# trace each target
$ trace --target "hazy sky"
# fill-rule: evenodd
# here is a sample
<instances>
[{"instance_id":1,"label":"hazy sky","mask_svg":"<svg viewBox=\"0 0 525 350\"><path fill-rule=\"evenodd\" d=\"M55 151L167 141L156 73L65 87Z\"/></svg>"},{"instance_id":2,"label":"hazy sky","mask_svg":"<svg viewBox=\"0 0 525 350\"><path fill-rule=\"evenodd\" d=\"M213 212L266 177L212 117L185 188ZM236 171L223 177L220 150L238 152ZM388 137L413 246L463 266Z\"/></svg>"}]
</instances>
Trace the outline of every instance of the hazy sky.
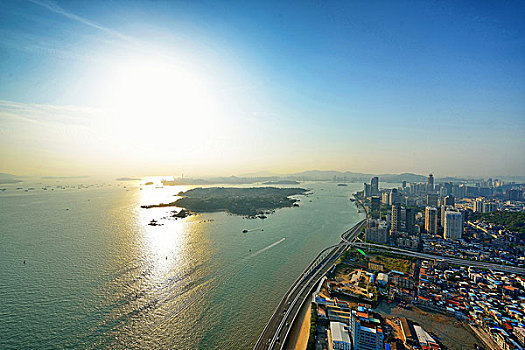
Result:
<instances>
[{"instance_id":1,"label":"hazy sky","mask_svg":"<svg viewBox=\"0 0 525 350\"><path fill-rule=\"evenodd\" d=\"M525 175L525 1L344 1L340 2L160 1L33 1L0 1L0 171L21 175L75 175L112 174L124 176L156 174L227 175L264 170L282 173L316 169L385 173L409 171L442 175Z\"/></svg>"}]
</instances>

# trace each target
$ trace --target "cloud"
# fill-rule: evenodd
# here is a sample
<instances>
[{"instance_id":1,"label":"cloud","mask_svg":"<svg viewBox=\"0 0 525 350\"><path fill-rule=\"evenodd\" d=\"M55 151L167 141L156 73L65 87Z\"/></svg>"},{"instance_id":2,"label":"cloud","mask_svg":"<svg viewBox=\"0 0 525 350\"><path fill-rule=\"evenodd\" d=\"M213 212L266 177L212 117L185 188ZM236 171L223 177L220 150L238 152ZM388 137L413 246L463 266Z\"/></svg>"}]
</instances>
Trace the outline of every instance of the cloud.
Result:
<instances>
[{"instance_id":1,"label":"cloud","mask_svg":"<svg viewBox=\"0 0 525 350\"><path fill-rule=\"evenodd\" d=\"M133 37L126 35L107 27L67 11L54 2L49 1L33 0L27 0L30 2L40 6L49 10L53 12L64 16L68 18L96 29L104 32L110 35L137 45L137 41Z\"/></svg>"},{"instance_id":2,"label":"cloud","mask_svg":"<svg viewBox=\"0 0 525 350\"><path fill-rule=\"evenodd\" d=\"M103 112L98 109L88 107L70 106L51 105L45 104L22 103L4 100L0 100L0 122L6 120L19 120L39 124L64 124L72 126L90 127L95 116L99 115Z\"/></svg>"}]
</instances>

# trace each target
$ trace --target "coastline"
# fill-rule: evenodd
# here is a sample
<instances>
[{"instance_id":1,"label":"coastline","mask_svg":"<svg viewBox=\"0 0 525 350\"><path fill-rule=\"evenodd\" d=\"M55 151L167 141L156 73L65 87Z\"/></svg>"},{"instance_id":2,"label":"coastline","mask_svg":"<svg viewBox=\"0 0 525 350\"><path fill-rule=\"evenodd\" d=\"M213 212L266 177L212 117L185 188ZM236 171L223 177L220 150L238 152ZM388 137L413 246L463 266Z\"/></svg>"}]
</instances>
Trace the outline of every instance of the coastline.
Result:
<instances>
[{"instance_id":1,"label":"coastline","mask_svg":"<svg viewBox=\"0 0 525 350\"><path fill-rule=\"evenodd\" d=\"M304 303L298 316L293 324L292 324L288 341L285 349L292 350L306 350L307 345L309 337L310 326L311 312L311 307L312 297L309 297Z\"/></svg>"}]
</instances>

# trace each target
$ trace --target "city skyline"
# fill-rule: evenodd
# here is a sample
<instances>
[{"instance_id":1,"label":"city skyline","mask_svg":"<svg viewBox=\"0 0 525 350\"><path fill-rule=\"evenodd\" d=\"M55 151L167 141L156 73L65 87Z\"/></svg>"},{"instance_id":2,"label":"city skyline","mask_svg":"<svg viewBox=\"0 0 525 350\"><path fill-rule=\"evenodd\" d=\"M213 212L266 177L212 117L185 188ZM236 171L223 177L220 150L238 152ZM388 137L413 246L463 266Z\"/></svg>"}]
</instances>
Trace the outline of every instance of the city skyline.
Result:
<instances>
[{"instance_id":1,"label":"city skyline","mask_svg":"<svg viewBox=\"0 0 525 350\"><path fill-rule=\"evenodd\" d=\"M311 169L349 170L368 173L433 172L454 176L513 176L525 174L525 81L523 39L525 5L520 2L472 4L417 2L359 4L338 3L297 5L289 3L143 3L79 3L36 0L4 3L1 12L0 120L2 172L24 175L118 175L192 173L201 176L251 173L263 170L278 173L293 173Z\"/></svg>"}]
</instances>

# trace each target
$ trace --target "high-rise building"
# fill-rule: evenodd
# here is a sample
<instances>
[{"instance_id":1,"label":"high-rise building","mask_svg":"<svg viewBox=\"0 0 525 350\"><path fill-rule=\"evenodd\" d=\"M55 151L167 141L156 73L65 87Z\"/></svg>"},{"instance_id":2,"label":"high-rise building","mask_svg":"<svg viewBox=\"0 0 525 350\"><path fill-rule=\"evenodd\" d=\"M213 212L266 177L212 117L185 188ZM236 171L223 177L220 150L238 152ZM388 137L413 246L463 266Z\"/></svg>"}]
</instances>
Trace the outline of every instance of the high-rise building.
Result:
<instances>
[{"instance_id":1,"label":"high-rise building","mask_svg":"<svg viewBox=\"0 0 525 350\"><path fill-rule=\"evenodd\" d=\"M482 213L483 211L483 201L480 197L473 202L473 204L472 208L474 212Z\"/></svg>"},{"instance_id":2,"label":"high-rise building","mask_svg":"<svg viewBox=\"0 0 525 350\"><path fill-rule=\"evenodd\" d=\"M365 230L365 234L366 240L382 244L388 243L388 237L389 239L388 231L388 227L386 221L369 220L368 226Z\"/></svg>"},{"instance_id":3,"label":"high-rise building","mask_svg":"<svg viewBox=\"0 0 525 350\"><path fill-rule=\"evenodd\" d=\"M390 196L389 192L383 192L382 197L382 203L388 205L390 205Z\"/></svg>"},{"instance_id":4,"label":"high-rise building","mask_svg":"<svg viewBox=\"0 0 525 350\"><path fill-rule=\"evenodd\" d=\"M379 320L374 317L369 310L359 305L358 310L352 310L350 322L350 333L353 345L353 349L358 350L383 350L384 334Z\"/></svg>"},{"instance_id":5,"label":"high-rise building","mask_svg":"<svg viewBox=\"0 0 525 350\"><path fill-rule=\"evenodd\" d=\"M400 232L401 230L401 206L398 204L392 204L391 219L391 230L393 231Z\"/></svg>"},{"instance_id":6,"label":"high-rise building","mask_svg":"<svg viewBox=\"0 0 525 350\"><path fill-rule=\"evenodd\" d=\"M434 189L434 178L432 174L429 174L427 182L427 190L428 192L432 192Z\"/></svg>"},{"instance_id":7,"label":"high-rise building","mask_svg":"<svg viewBox=\"0 0 525 350\"><path fill-rule=\"evenodd\" d=\"M461 213L452 211L446 211L445 214L444 239L461 239L463 231L463 221Z\"/></svg>"},{"instance_id":8,"label":"high-rise building","mask_svg":"<svg viewBox=\"0 0 525 350\"><path fill-rule=\"evenodd\" d=\"M380 217L380 211L381 201L380 197L376 196L372 196L371 199L371 217L374 219L376 219Z\"/></svg>"},{"instance_id":9,"label":"high-rise building","mask_svg":"<svg viewBox=\"0 0 525 350\"><path fill-rule=\"evenodd\" d=\"M379 193L379 178L377 177L373 177L371 180L371 195L374 196L378 195Z\"/></svg>"},{"instance_id":10,"label":"high-rise building","mask_svg":"<svg viewBox=\"0 0 525 350\"><path fill-rule=\"evenodd\" d=\"M438 229L437 214L437 209L433 207L427 206L425 209L425 230L430 234L436 234Z\"/></svg>"},{"instance_id":11,"label":"high-rise building","mask_svg":"<svg viewBox=\"0 0 525 350\"><path fill-rule=\"evenodd\" d=\"M474 186L465 186L465 197L472 198L477 197L479 194L479 188Z\"/></svg>"},{"instance_id":12,"label":"high-rise building","mask_svg":"<svg viewBox=\"0 0 525 350\"><path fill-rule=\"evenodd\" d=\"M416 233L415 232L415 213L414 209L410 208L406 208L405 211L405 231L410 234Z\"/></svg>"},{"instance_id":13,"label":"high-rise building","mask_svg":"<svg viewBox=\"0 0 525 350\"><path fill-rule=\"evenodd\" d=\"M498 207L499 206L495 203L488 202L484 202L483 205L483 213L487 213L495 211L497 211Z\"/></svg>"},{"instance_id":14,"label":"high-rise building","mask_svg":"<svg viewBox=\"0 0 525 350\"><path fill-rule=\"evenodd\" d=\"M446 206L450 206L454 207L455 205L455 200L454 196L450 195L446 196L445 196L443 200L443 204Z\"/></svg>"},{"instance_id":15,"label":"high-rise building","mask_svg":"<svg viewBox=\"0 0 525 350\"><path fill-rule=\"evenodd\" d=\"M438 202L439 196L436 194L427 194L427 200L426 202L427 206L437 207L438 206Z\"/></svg>"},{"instance_id":16,"label":"high-rise building","mask_svg":"<svg viewBox=\"0 0 525 350\"><path fill-rule=\"evenodd\" d=\"M371 196L371 185L367 183L362 184L364 185L364 188L363 195L366 199L367 198Z\"/></svg>"},{"instance_id":17,"label":"high-rise building","mask_svg":"<svg viewBox=\"0 0 525 350\"><path fill-rule=\"evenodd\" d=\"M452 211L453 208L449 206L447 206L443 204L440 208L440 226L444 228L445 216L446 211Z\"/></svg>"},{"instance_id":18,"label":"high-rise building","mask_svg":"<svg viewBox=\"0 0 525 350\"><path fill-rule=\"evenodd\" d=\"M401 202L401 199L399 193L396 188L394 188L390 190L390 203L388 204L392 205L397 204Z\"/></svg>"},{"instance_id":19,"label":"high-rise building","mask_svg":"<svg viewBox=\"0 0 525 350\"><path fill-rule=\"evenodd\" d=\"M402 182L402 187L404 190L407 186L407 183L404 179Z\"/></svg>"},{"instance_id":20,"label":"high-rise building","mask_svg":"<svg viewBox=\"0 0 525 350\"><path fill-rule=\"evenodd\" d=\"M516 201L521 199L523 195L523 193L521 190L515 189L510 189L506 191L505 192L506 199L510 200L514 200Z\"/></svg>"}]
</instances>

